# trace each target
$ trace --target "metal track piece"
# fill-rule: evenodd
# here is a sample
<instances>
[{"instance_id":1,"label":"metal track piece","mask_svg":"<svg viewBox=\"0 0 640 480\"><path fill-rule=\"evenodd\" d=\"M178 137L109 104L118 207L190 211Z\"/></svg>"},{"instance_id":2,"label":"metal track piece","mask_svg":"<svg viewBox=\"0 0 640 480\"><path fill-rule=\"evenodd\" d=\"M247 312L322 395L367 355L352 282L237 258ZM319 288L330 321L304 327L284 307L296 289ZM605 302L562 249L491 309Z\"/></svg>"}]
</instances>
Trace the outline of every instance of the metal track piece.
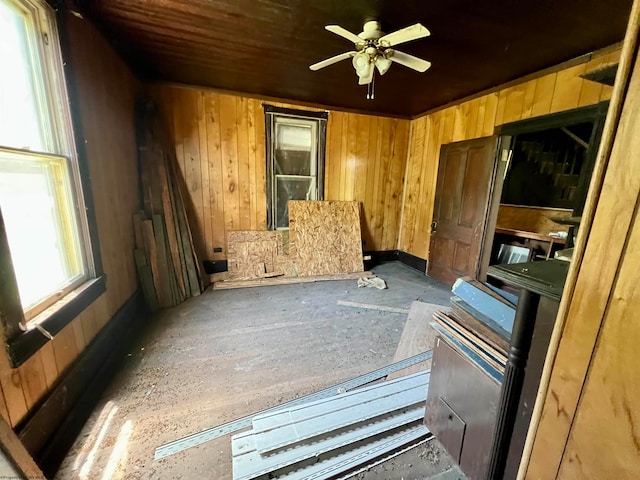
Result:
<instances>
[{"instance_id":1,"label":"metal track piece","mask_svg":"<svg viewBox=\"0 0 640 480\"><path fill-rule=\"evenodd\" d=\"M158 460L223 436L251 426L253 418L257 415L276 411L308 402L334 396L383 378L388 375L431 359L433 354L432 350L427 351L346 381L325 389L246 416L230 422L198 432L160 446L155 449L154 459Z\"/></svg>"}]
</instances>

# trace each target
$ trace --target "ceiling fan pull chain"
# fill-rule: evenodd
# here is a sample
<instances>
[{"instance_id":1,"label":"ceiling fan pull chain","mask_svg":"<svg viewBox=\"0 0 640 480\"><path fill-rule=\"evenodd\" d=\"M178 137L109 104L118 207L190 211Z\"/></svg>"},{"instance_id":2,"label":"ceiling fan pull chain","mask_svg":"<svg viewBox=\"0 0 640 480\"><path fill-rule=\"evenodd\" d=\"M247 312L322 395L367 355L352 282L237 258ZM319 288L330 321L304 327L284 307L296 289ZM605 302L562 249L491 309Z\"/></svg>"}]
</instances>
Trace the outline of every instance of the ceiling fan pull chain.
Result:
<instances>
[{"instance_id":1,"label":"ceiling fan pull chain","mask_svg":"<svg viewBox=\"0 0 640 480\"><path fill-rule=\"evenodd\" d=\"M375 68L371 84L371 99L372 101L375 97Z\"/></svg>"}]
</instances>

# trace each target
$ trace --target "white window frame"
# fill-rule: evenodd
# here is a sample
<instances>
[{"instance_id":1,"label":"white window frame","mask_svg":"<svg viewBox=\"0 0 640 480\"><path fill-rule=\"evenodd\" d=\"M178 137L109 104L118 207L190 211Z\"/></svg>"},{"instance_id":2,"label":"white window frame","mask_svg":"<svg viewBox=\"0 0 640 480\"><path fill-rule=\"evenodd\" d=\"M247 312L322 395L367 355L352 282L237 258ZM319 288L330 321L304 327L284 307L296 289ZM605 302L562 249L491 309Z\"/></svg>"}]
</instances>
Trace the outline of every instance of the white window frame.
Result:
<instances>
[{"instance_id":1,"label":"white window frame","mask_svg":"<svg viewBox=\"0 0 640 480\"><path fill-rule=\"evenodd\" d=\"M307 200L322 200L324 196L324 160L326 137L326 130L327 112L311 112L286 109L265 105L267 166L267 207L268 229L273 230L288 230L289 226L277 225L276 214L278 210L278 179L311 179L311 187L307 195ZM279 125L305 126L311 128L310 169L311 175L298 175L276 174L275 161ZM295 146L290 149L295 150Z\"/></svg>"}]
</instances>

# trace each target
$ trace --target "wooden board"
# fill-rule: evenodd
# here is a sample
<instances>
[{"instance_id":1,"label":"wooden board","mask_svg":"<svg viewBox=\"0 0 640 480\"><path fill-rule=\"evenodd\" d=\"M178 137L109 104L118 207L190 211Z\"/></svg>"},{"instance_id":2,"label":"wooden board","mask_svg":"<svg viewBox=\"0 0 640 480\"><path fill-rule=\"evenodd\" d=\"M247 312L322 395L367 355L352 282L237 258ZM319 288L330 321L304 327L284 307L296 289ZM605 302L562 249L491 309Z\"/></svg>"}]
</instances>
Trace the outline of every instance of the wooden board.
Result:
<instances>
[{"instance_id":1,"label":"wooden board","mask_svg":"<svg viewBox=\"0 0 640 480\"><path fill-rule=\"evenodd\" d=\"M283 285L301 283L309 283L321 281L346 280L356 280L363 277L370 277L374 274L370 272L356 272L352 273L331 275L324 275L300 277L283 277L265 278L249 280L228 280L214 283L214 289L218 290L229 289L263 286Z\"/></svg>"},{"instance_id":2,"label":"wooden board","mask_svg":"<svg viewBox=\"0 0 640 480\"><path fill-rule=\"evenodd\" d=\"M458 306L454 305L449 315L455 319L461 326L473 332L477 335L482 338L494 348L506 355L508 351L509 341L472 315Z\"/></svg>"},{"instance_id":3,"label":"wooden board","mask_svg":"<svg viewBox=\"0 0 640 480\"><path fill-rule=\"evenodd\" d=\"M448 307L440 305L417 301L413 301L407 317L401 337L392 362L394 363L425 351L433 349L436 335L436 333L429 325L434 313L438 310L449 311ZM428 370L431 366L431 360L389 375L386 379L391 379L411 374L423 370Z\"/></svg>"},{"instance_id":4,"label":"wooden board","mask_svg":"<svg viewBox=\"0 0 640 480\"><path fill-rule=\"evenodd\" d=\"M360 224L360 204L356 201L349 202L335 201L289 201L290 235L295 246L298 264L299 276L305 276L357 272L364 271Z\"/></svg>"},{"instance_id":5,"label":"wooden board","mask_svg":"<svg viewBox=\"0 0 640 480\"><path fill-rule=\"evenodd\" d=\"M562 231L567 231L567 226L557 224L551 218L564 218L572 216L572 210L564 209L544 208L508 205L500 205L498 211L497 228L526 231L547 235L551 232Z\"/></svg>"}]
</instances>

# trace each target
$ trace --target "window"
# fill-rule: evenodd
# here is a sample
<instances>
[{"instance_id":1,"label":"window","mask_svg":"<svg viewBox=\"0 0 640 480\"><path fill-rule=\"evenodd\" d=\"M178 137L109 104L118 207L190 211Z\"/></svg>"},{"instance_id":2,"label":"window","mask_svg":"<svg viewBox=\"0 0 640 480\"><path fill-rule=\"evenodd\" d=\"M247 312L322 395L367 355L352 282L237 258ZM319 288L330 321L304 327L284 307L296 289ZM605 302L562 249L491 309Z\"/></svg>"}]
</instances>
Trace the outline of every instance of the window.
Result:
<instances>
[{"instance_id":1,"label":"window","mask_svg":"<svg viewBox=\"0 0 640 480\"><path fill-rule=\"evenodd\" d=\"M327 112L309 112L278 108L265 105L267 140L267 205L269 229L289 229L288 200L323 200L323 178Z\"/></svg>"},{"instance_id":2,"label":"window","mask_svg":"<svg viewBox=\"0 0 640 480\"><path fill-rule=\"evenodd\" d=\"M5 329L9 343L21 334L35 329L38 336L48 337L61 329L60 318L51 327L45 323L57 309L55 305L64 304L66 312L77 311L78 307L70 308L69 297L78 297L78 291L87 291L88 281L97 277L99 273L93 260L78 160L74 147L70 116L54 17L51 8L42 0L0 0L0 60L3 70L0 80L0 227L3 263L11 265L20 304L20 318L5 318ZM4 287L2 302L11 301Z\"/></svg>"}]
</instances>

